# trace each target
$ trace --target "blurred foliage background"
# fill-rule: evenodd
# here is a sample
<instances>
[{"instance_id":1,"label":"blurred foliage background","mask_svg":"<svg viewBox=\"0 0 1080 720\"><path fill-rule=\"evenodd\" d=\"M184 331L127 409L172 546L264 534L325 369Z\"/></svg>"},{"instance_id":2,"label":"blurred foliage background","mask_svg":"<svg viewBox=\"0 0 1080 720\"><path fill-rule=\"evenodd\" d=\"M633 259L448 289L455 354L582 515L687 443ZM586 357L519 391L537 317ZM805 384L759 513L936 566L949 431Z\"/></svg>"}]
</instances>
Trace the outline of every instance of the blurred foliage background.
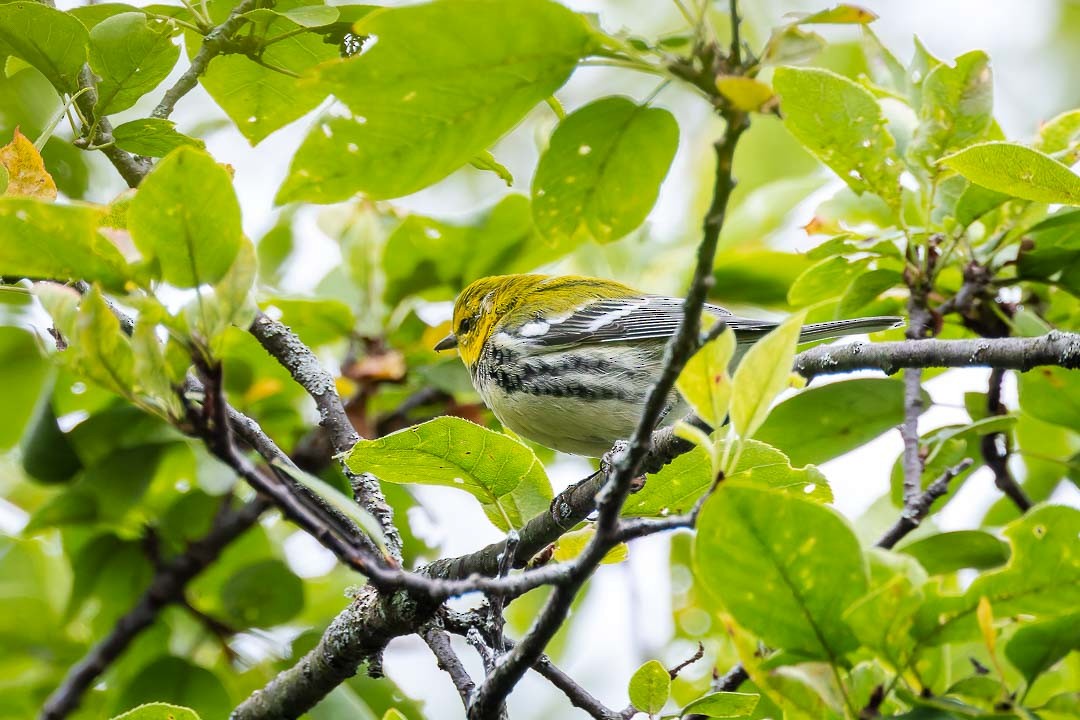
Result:
<instances>
[{"instance_id":1,"label":"blurred foliage background","mask_svg":"<svg viewBox=\"0 0 1080 720\"><path fill-rule=\"evenodd\" d=\"M540 104L490 151L513 180L470 166L404 199L276 206L274 199L322 100L238 56L226 56L179 106L173 118L184 134L203 140L215 159L232 167L246 234L257 242L261 308L293 328L339 376L337 384L359 433L374 438L437 415L450 414L498 427L476 397L460 360L431 351L448 326L449 303L466 283L483 275L531 270L608 276L652 292L678 294L685 288L712 185L711 143L721 127L710 108L685 86L600 62L579 68L556 96L568 113L603 95L625 95L672 111L679 124L678 149L649 220L622 239L600 245L579 232L540 238L527 200L531 178L559 116ZM0 287L0 352L5 387L0 442L0 718L29 718L67 670L142 595L159 557L204 534L224 496L245 493L200 444L45 358L49 321L24 293ZM188 587L186 606L170 606L88 695L77 717L104 717L164 696L216 719L307 651L342 607L357 578L297 529L271 513L224 551L222 558ZM847 263L815 278L803 272L828 256L808 252L841 229L885 226L879 206L856 197L798 142L776 116L758 114L735 155L736 188L721 239L711 299L743 314L778 315L847 292L849 314L903 314L898 270L887 263ZM673 685L679 704L702 694L714 665L724 668L737 659L691 578L690 537L678 535L636 543L626 561L601 568L550 652L572 675L615 708L625 704L626 681L650 657L674 666L705 641L708 660L689 667ZM929 52L947 60L979 48L993 58L995 117L1005 137L1025 140L1080 98L1080 1L1042 0L1022 4L919 0L907 3L867 2L879 39L906 63L916 34ZM791 437L807 416L793 398L759 437L783 448L795 466L821 462L838 507L850 517L860 538L873 539L896 518L899 468L899 381L864 378L834 401L841 419L801 445ZM308 444L315 411L312 401L250 335L234 327L219 338L229 399L300 460L318 455ZM385 658L386 681L358 675L334 692L309 717L379 717L392 706L408 717L459 717L458 700L420 641L396 641ZM1076 378L1052 370L1045 380L1030 380L1027 412L1014 413L1024 484L1034 498L1079 505L1076 416L1037 410L1062 382L1075 397ZM475 502L452 488L385 487L401 521L407 565L466 552L501 537ZM927 387L934 404L921 421L943 467L972 451L983 432L970 430L987 371L963 370L932 377ZM127 188L102 155L76 149L63 123L40 151L61 194L72 200L111 203ZM0 80L0 138L41 135L61 103L42 74L8 56ZM686 24L673 3L656 0L568 1L606 29L680 47ZM936 517L937 530L996 528L1015 517L984 468L972 474ZM815 28L828 43L808 39L802 60L855 80L874 71L857 27ZM1076 287L1024 296L1033 310L1017 317L1031 329L1077 328ZM819 10L813 2L744 2L746 41L760 48L789 12ZM539 679L528 676L509 702L513 718L562 717L568 706ZM536 448L558 490L590 471L589 463ZM537 590L508 607L512 633L528 627L545 594ZM1080 670L1075 653L1036 696L1076 688ZM926 672L946 678L986 650L975 643ZM1026 269L1045 280L1077 257L1040 256ZM117 114L117 122L146 116L158 95L154 92ZM88 23L104 17L109 6L60 2ZM988 568L1002 560L1001 542L980 537ZM851 413L851 397L874 398L872 418ZM334 45L306 39L313 57L334 57ZM971 578L950 566L948 585L957 590ZM838 427L858 438L822 447ZM189 300L181 290L160 299L175 309ZM312 460L330 481L347 488L343 476ZM959 337L966 331L950 319L940 336ZM956 290L961 271L955 266L941 283ZM1010 379L1005 402L1015 410L1019 391ZM230 3L210 3L212 18L223 19ZM812 312L823 320L837 313L836 303ZM776 711L764 701L755 717ZM819 417L827 397L809 407Z\"/></svg>"}]
</instances>

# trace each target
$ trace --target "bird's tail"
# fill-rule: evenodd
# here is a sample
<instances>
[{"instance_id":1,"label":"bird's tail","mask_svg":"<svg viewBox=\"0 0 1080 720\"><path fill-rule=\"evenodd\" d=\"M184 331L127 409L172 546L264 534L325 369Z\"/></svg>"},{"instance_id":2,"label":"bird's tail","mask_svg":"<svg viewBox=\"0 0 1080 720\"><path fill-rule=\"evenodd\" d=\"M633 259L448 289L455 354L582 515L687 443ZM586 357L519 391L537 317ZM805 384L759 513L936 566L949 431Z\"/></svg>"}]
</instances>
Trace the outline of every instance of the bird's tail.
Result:
<instances>
[{"instance_id":1,"label":"bird's tail","mask_svg":"<svg viewBox=\"0 0 1080 720\"><path fill-rule=\"evenodd\" d=\"M903 317L889 316L878 316L814 323L804 326L801 331L799 341L801 343L880 331L902 326L904 322ZM720 318L726 321L736 332L740 345L751 344L778 326L774 321L750 320L739 318Z\"/></svg>"},{"instance_id":2,"label":"bird's tail","mask_svg":"<svg viewBox=\"0 0 1080 720\"><path fill-rule=\"evenodd\" d=\"M806 342L881 331L898 327L904 324L904 318L893 316L877 316L872 317L849 319L823 322L810 324L803 327L800 334L799 342Z\"/></svg>"}]
</instances>

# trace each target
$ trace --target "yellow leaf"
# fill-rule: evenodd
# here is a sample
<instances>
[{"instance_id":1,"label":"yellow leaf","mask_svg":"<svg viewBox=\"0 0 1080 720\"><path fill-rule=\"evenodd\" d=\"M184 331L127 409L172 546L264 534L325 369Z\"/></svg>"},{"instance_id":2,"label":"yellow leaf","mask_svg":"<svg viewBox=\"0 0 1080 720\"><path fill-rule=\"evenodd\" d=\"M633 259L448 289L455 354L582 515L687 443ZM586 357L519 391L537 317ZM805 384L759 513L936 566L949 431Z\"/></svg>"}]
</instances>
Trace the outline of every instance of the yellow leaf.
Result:
<instances>
[{"instance_id":1,"label":"yellow leaf","mask_svg":"<svg viewBox=\"0 0 1080 720\"><path fill-rule=\"evenodd\" d=\"M875 20L879 17L873 12L857 6L846 4L841 4L831 9L823 10L799 19L795 24L867 24Z\"/></svg>"},{"instance_id":2,"label":"yellow leaf","mask_svg":"<svg viewBox=\"0 0 1080 720\"><path fill-rule=\"evenodd\" d=\"M8 183L4 194L8 196L24 196L46 200L55 200L57 196L57 188L50 174L46 171L42 157L32 142L16 127L12 141L0 149L0 162L8 172Z\"/></svg>"},{"instance_id":3,"label":"yellow leaf","mask_svg":"<svg viewBox=\"0 0 1080 720\"><path fill-rule=\"evenodd\" d=\"M979 600L976 612L977 619L980 630L983 636L984 642L991 655L995 653L996 636L993 624L993 614L991 605L989 600L986 596L982 596Z\"/></svg>"},{"instance_id":4,"label":"yellow leaf","mask_svg":"<svg viewBox=\"0 0 1080 720\"><path fill-rule=\"evenodd\" d=\"M734 333L727 328L717 338L700 349L686 364L676 383L677 389L698 416L715 428L719 428L727 416L732 390L728 366L735 352L736 344Z\"/></svg>"},{"instance_id":5,"label":"yellow leaf","mask_svg":"<svg viewBox=\"0 0 1080 720\"><path fill-rule=\"evenodd\" d=\"M763 82L746 76L720 76L714 81L718 90L735 108L745 111L754 111L763 110L765 106L775 104L774 95L771 87Z\"/></svg>"},{"instance_id":6,"label":"yellow leaf","mask_svg":"<svg viewBox=\"0 0 1080 720\"><path fill-rule=\"evenodd\" d=\"M556 543L552 557L558 562L566 562L578 556L584 549L595 533L594 528L587 527L576 531L569 532L560 537ZM628 556L628 549L625 543L620 543L607 552L601 562L605 564L614 564L624 561Z\"/></svg>"}]
</instances>

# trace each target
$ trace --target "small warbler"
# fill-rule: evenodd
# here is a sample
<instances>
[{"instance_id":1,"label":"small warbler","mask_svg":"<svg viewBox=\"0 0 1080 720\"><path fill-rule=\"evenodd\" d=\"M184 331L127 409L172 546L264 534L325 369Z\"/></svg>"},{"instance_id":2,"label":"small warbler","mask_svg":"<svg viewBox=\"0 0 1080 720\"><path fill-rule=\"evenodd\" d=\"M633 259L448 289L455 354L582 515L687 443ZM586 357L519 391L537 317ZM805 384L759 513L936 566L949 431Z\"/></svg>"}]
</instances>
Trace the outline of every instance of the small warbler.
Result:
<instances>
[{"instance_id":1,"label":"small warbler","mask_svg":"<svg viewBox=\"0 0 1080 720\"><path fill-rule=\"evenodd\" d=\"M521 274L481 278L470 284L455 301L451 333L434 347L439 351L457 348L478 393L504 426L525 438L562 452L600 458L618 440L628 438L636 428L647 393L660 372L666 341L674 334L683 314L683 299L645 294L618 282L590 277ZM888 329L902 322L900 317L870 317L809 324L802 329L800 338L803 342ZM777 322L741 318L716 305L706 304L704 310L734 330L737 342L736 360L755 342L777 326ZM674 391L665 414L666 423L680 419L689 410Z\"/></svg>"}]
</instances>

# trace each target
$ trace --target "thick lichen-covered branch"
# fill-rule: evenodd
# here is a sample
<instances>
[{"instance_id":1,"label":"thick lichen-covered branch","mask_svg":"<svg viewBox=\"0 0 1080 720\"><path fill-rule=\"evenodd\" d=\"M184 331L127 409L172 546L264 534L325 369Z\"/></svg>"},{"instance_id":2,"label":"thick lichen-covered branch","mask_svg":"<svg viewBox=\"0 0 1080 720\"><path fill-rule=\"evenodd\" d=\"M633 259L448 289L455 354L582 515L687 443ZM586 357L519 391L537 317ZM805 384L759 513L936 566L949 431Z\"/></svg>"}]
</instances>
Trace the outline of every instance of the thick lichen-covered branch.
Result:
<instances>
[{"instance_id":1,"label":"thick lichen-covered branch","mask_svg":"<svg viewBox=\"0 0 1080 720\"><path fill-rule=\"evenodd\" d=\"M263 347L282 364L313 399L319 411L320 425L328 434L335 455L348 452L360 439L349 418L338 393L334 377L324 368L315 355L288 327L260 312L251 325L250 331ZM374 476L366 473L354 474L343 464L343 468L362 506L379 521L391 556L400 564L402 543L401 535L394 523L393 511Z\"/></svg>"},{"instance_id":2,"label":"thick lichen-covered branch","mask_svg":"<svg viewBox=\"0 0 1080 720\"><path fill-rule=\"evenodd\" d=\"M891 375L905 368L940 368L985 367L1024 371L1041 366L1057 366L1069 369L1080 369L1080 334L1056 331L1035 338L991 338L964 340L922 340L874 343L860 342L838 345L823 345L799 354L794 361L794 371L808 379L821 375L845 373L860 370L879 370Z\"/></svg>"}]
</instances>

